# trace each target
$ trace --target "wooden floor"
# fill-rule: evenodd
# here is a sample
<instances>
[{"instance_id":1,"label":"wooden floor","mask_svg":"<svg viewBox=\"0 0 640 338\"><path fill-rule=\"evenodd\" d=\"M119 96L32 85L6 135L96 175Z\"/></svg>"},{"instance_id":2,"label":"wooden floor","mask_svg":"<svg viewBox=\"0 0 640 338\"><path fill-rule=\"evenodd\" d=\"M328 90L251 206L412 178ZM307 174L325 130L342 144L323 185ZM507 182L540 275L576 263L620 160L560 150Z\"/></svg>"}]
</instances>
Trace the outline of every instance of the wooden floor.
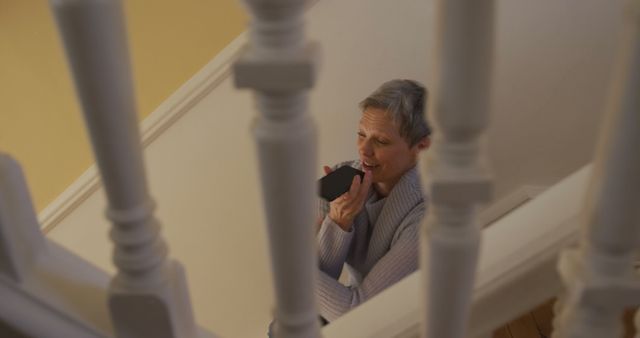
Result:
<instances>
[{"instance_id":1,"label":"wooden floor","mask_svg":"<svg viewBox=\"0 0 640 338\"><path fill-rule=\"evenodd\" d=\"M547 338L551 337L553 314L553 304L556 299L552 299L539 306L532 311L510 322L505 326L500 328L494 332L493 338ZM634 309L630 309L624 313L623 320L625 328L624 338L633 338L635 334L635 329L633 325L633 321Z\"/></svg>"}]
</instances>

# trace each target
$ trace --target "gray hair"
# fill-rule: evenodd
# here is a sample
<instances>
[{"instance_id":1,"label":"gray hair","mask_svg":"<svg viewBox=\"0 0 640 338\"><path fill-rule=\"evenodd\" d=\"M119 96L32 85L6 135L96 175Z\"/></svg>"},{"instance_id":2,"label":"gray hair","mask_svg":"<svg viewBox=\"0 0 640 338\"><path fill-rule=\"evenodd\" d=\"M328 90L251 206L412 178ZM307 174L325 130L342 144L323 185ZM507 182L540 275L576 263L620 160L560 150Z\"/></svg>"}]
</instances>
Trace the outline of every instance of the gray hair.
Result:
<instances>
[{"instance_id":1,"label":"gray hair","mask_svg":"<svg viewBox=\"0 0 640 338\"><path fill-rule=\"evenodd\" d=\"M431 135L431 129L426 120L424 115L424 111L427 97L427 92L424 86L415 80L395 79L384 83L376 90L359 104L360 107L363 111L370 107L385 110L399 126L400 135L406 139L410 146L413 146L425 137Z\"/></svg>"}]
</instances>

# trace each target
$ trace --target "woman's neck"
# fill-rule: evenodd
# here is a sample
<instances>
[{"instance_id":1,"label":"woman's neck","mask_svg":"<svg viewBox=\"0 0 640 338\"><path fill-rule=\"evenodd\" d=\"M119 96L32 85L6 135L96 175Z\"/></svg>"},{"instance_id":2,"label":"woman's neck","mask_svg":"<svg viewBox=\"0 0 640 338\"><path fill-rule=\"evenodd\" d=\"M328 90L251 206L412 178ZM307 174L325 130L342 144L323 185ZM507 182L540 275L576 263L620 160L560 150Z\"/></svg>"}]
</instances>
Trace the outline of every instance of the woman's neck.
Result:
<instances>
[{"instance_id":1,"label":"woman's neck","mask_svg":"<svg viewBox=\"0 0 640 338\"><path fill-rule=\"evenodd\" d=\"M397 183L398 179L397 179L393 182L382 182L374 183L373 185L377 193L382 197L386 197L388 196L395 185Z\"/></svg>"},{"instance_id":2,"label":"woman's neck","mask_svg":"<svg viewBox=\"0 0 640 338\"><path fill-rule=\"evenodd\" d=\"M404 175L415 167L415 163L414 166L411 167L403 173L403 174L391 181L383 182L379 182L373 183L373 186L378 194L383 197L387 197L390 193L391 191L394 187Z\"/></svg>"}]
</instances>

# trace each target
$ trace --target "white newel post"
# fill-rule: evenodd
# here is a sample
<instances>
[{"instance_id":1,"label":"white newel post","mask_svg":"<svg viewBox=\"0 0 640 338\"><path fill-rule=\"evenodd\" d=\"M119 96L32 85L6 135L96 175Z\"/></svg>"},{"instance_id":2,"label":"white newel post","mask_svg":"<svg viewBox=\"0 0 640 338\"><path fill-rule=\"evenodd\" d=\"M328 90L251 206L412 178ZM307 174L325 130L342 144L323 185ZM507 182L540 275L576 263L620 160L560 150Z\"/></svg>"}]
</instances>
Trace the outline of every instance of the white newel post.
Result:
<instances>
[{"instance_id":1,"label":"white newel post","mask_svg":"<svg viewBox=\"0 0 640 338\"><path fill-rule=\"evenodd\" d=\"M314 289L317 265L314 236L316 177L316 128L307 109L307 91L312 87L315 76L315 46L305 41L303 13L307 1L289 0L245 0L252 15L250 27L250 43L240 60L234 66L236 87L255 89L255 102L260 113L254 121L253 134L256 140L265 209L266 213L276 299L275 324L275 336L280 338L297 337L319 337L319 328Z\"/></svg>"},{"instance_id":2,"label":"white newel post","mask_svg":"<svg viewBox=\"0 0 640 338\"><path fill-rule=\"evenodd\" d=\"M565 250L559 261L559 270L566 288L565 301L553 336L557 338L621 337L622 331L621 316L625 307L640 305L640 281L633 269L637 250L640 246L640 45L640 0L629 1L625 16L625 34L621 43L616 72L612 84L605 126L595 161L596 168L592 180L592 186L585 210L586 229L579 249Z\"/></svg>"},{"instance_id":3,"label":"white newel post","mask_svg":"<svg viewBox=\"0 0 640 338\"><path fill-rule=\"evenodd\" d=\"M143 161L141 142L138 128L124 21L120 0L50 0L62 36L91 139L94 152L108 199L107 217L112 221L111 238L115 244L114 257L117 273L109 286L109 303L112 320L118 337L188 338L197 336L191 308L184 270L178 262L167 259L167 246L161 236L159 223L153 216L154 204L149 195Z\"/></svg>"},{"instance_id":4,"label":"white newel post","mask_svg":"<svg viewBox=\"0 0 640 338\"><path fill-rule=\"evenodd\" d=\"M481 148L480 136L488 124L492 65L494 0L438 0L437 4L436 75L430 105L431 120L436 124L432 149L428 151L423 170L429 203L428 212L422 231L422 271L426 287L425 298L426 309L422 335L429 338L461 338L465 336L480 244L480 229L475 217L478 204L490 200L492 184Z\"/></svg>"}]
</instances>

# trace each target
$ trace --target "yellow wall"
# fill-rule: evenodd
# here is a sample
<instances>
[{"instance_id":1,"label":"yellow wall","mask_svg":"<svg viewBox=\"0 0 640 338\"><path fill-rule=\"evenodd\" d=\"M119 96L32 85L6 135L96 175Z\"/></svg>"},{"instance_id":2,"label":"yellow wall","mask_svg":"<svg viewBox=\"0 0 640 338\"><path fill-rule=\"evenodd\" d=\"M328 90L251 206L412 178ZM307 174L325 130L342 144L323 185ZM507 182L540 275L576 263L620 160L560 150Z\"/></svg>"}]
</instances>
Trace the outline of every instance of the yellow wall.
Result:
<instances>
[{"instance_id":1,"label":"yellow wall","mask_svg":"<svg viewBox=\"0 0 640 338\"><path fill-rule=\"evenodd\" d=\"M37 211L41 210L75 180L93 161L89 145L54 22L49 10L48 2L43 0L0 0L0 151L14 156L23 165ZM247 17L236 0L154 0L124 0L136 89L139 117L143 119L174 91L220 51L244 29Z\"/></svg>"}]
</instances>

